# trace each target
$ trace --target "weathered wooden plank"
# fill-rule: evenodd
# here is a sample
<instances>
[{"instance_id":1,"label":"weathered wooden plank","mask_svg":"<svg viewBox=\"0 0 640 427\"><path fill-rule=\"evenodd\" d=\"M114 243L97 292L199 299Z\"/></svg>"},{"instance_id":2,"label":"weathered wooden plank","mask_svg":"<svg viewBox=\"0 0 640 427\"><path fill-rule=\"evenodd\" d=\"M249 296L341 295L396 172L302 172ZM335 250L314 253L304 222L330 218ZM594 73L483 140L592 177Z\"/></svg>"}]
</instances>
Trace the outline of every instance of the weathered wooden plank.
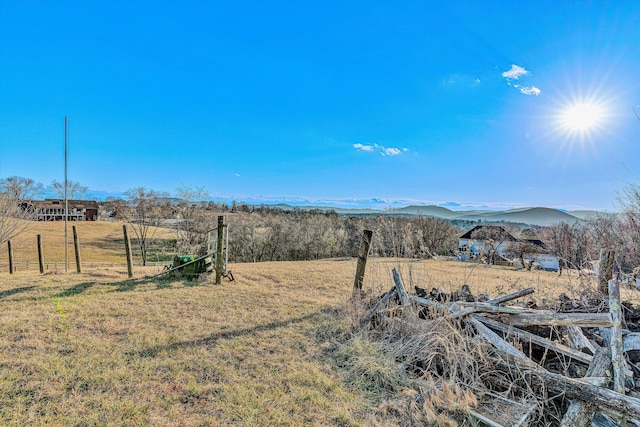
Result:
<instances>
[{"instance_id":1,"label":"weathered wooden plank","mask_svg":"<svg viewBox=\"0 0 640 427\"><path fill-rule=\"evenodd\" d=\"M397 291L400 301L400 305L405 306L410 303L410 299L408 294L404 286L402 279L400 275L394 267L392 271L393 276Z\"/></svg>"},{"instance_id":2,"label":"weathered wooden plank","mask_svg":"<svg viewBox=\"0 0 640 427\"><path fill-rule=\"evenodd\" d=\"M541 369L540 366L527 357L525 354L518 350L474 317L469 317L468 320L482 337L491 343L497 349L519 360L520 363L530 368Z\"/></svg>"},{"instance_id":3,"label":"weathered wooden plank","mask_svg":"<svg viewBox=\"0 0 640 427\"><path fill-rule=\"evenodd\" d=\"M76 266L77 273L81 273L82 272L81 263L82 265L81 258L80 249L80 245L78 236L77 229L75 225L72 226L72 230L74 245L74 250L75 254Z\"/></svg>"},{"instance_id":4,"label":"weathered wooden plank","mask_svg":"<svg viewBox=\"0 0 640 427\"><path fill-rule=\"evenodd\" d=\"M619 284L617 280L608 280L609 307L609 311L613 321L611 343L611 356L614 374L613 379L614 391L625 394L625 371L627 367L624 355L622 335L622 319L620 295Z\"/></svg>"},{"instance_id":5,"label":"weathered wooden plank","mask_svg":"<svg viewBox=\"0 0 640 427\"><path fill-rule=\"evenodd\" d=\"M367 260L371 244L373 231L369 230L364 230L359 250L358 260L356 268L356 272L354 282L354 289L362 290Z\"/></svg>"},{"instance_id":6,"label":"weathered wooden plank","mask_svg":"<svg viewBox=\"0 0 640 427\"><path fill-rule=\"evenodd\" d=\"M605 388L592 385L587 382L562 376L562 375L549 372L542 369L533 369L525 364L523 364L519 358L511 357L514 363L518 365L531 384L538 387L544 387L551 392L560 394L564 393L567 398L590 402L599 407L604 408L607 412L627 416L633 419L640 419L640 399L634 398ZM514 366L502 362L496 362L495 367L505 372L513 372ZM503 353L505 358L510 359L510 354Z\"/></svg>"},{"instance_id":7,"label":"weathered wooden plank","mask_svg":"<svg viewBox=\"0 0 640 427\"><path fill-rule=\"evenodd\" d=\"M468 410L469 415L477 419L477 420L490 427L506 427L477 412L472 410Z\"/></svg>"},{"instance_id":8,"label":"weathered wooden plank","mask_svg":"<svg viewBox=\"0 0 640 427\"><path fill-rule=\"evenodd\" d=\"M128 277L131 278L133 277L132 262L132 254L130 241L128 233L126 224L123 224L123 233L124 237L125 249L127 265Z\"/></svg>"},{"instance_id":9,"label":"weathered wooden plank","mask_svg":"<svg viewBox=\"0 0 640 427\"><path fill-rule=\"evenodd\" d=\"M386 302L396 295L398 289L394 286L382 296L378 302L367 312L362 321L364 323L370 321L380 309L382 307L386 304Z\"/></svg>"},{"instance_id":10,"label":"weathered wooden plank","mask_svg":"<svg viewBox=\"0 0 640 427\"><path fill-rule=\"evenodd\" d=\"M518 314L501 316L501 321L508 325L524 327L531 326L569 326L592 327L611 327L613 323L610 313L545 313L543 314Z\"/></svg>"},{"instance_id":11,"label":"weathered wooden plank","mask_svg":"<svg viewBox=\"0 0 640 427\"><path fill-rule=\"evenodd\" d=\"M42 238L41 234L38 234L37 237L38 260L39 264L39 268L40 274L44 274L44 256L43 251Z\"/></svg>"},{"instance_id":12,"label":"weathered wooden plank","mask_svg":"<svg viewBox=\"0 0 640 427\"><path fill-rule=\"evenodd\" d=\"M481 315L472 316L487 326L503 333L507 334L507 338L512 336L524 342L530 342L549 349L574 359L588 364L592 362L593 356L587 354L573 349L545 338L539 336L512 326L508 326L496 321Z\"/></svg>"},{"instance_id":13,"label":"weathered wooden plank","mask_svg":"<svg viewBox=\"0 0 640 427\"><path fill-rule=\"evenodd\" d=\"M224 264L223 256L224 246L224 216L220 215L217 219L217 242L215 262L215 284L222 284L222 279Z\"/></svg>"},{"instance_id":14,"label":"weathered wooden plank","mask_svg":"<svg viewBox=\"0 0 640 427\"><path fill-rule=\"evenodd\" d=\"M596 412L596 407L588 402L577 400L573 400L570 405L563 418L561 423L561 427L589 427ZM608 349L601 348L597 350L587 371L587 377L604 377L611 368L611 359ZM598 384L601 386L605 386L606 384ZM604 379L608 382L610 380Z\"/></svg>"},{"instance_id":15,"label":"weathered wooden plank","mask_svg":"<svg viewBox=\"0 0 640 427\"><path fill-rule=\"evenodd\" d=\"M466 308L461 312L466 312L467 309L474 309L474 311L468 310L471 312L479 312L499 314L553 314L553 311L532 309L514 306L501 306L492 304L485 302L463 302L457 301L455 304Z\"/></svg>"},{"instance_id":16,"label":"weathered wooden plank","mask_svg":"<svg viewBox=\"0 0 640 427\"><path fill-rule=\"evenodd\" d=\"M534 288L530 287L525 289L509 294L498 297L487 301L487 303L492 304L502 304L502 303L526 296L535 292Z\"/></svg>"},{"instance_id":17,"label":"weathered wooden plank","mask_svg":"<svg viewBox=\"0 0 640 427\"><path fill-rule=\"evenodd\" d=\"M599 346L598 347L588 339L584 334L581 328L576 326L566 326L561 328L567 337L569 344L569 346L575 349L580 350L585 348L589 350L591 354L595 354Z\"/></svg>"},{"instance_id":18,"label":"weathered wooden plank","mask_svg":"<svg viewBox=\"0 0 640 427\"><path fill-rule=\"evenodd\" d=\"M411 295L410 297L411 301L415 302L420 305L427 307L436 309L444 311L448 311L448 307L445 304L430 300L425 298L419 297L415 295Z\"/></svg>"},{"instance_id":19,"label":"weathered wooden plank","mask_svg":"<svg viewBox=\"0 0 640 427\"><path fill-rule=\"evenodd\" d=\"M608 295L608 281L612 279L613 275L613 270L615 259L615 251L607 249L601 249L600 254L600 258L598 280L598 288L600 292L604 295Z\"/></svg>"}]
</instances>

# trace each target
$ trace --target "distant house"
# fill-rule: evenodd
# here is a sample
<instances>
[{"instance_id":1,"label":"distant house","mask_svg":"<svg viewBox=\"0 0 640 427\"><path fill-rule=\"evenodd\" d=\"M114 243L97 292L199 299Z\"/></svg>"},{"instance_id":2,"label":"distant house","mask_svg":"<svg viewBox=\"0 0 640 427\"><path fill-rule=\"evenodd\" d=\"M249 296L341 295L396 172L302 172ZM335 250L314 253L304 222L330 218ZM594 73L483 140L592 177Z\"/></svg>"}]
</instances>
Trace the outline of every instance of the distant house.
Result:
<instances>
[{"instance_id":1,"label":"distant house","mask_svg":"<svg viewBox=\"0 0 640 427\"><path fill-rule=\"evenodd\" d=\"M41 221L64 221L65 217L65 201L62 199L46 199L41 201L34 200L27 203L26 207L34 210L36 220ZM98 203L93 200L68 200L68 221L96 221L98 218Z\"/></svg>"},{"instance_id":2,"label":"distant house","mask_svg":"<svg viewBox=\"0 0 640 427\"><path fill-rule=\"evenodd\" d=\"M541 240L535 239L519 239L513 236L501 226L487 225L479 225L469 230L459 237L459 245L457 255L458 260L463 261L472 260L476 260L490 253L494 253L498 256L495 259L497 264L502 264L517 265L522 264L521 260L513 256L514 248L518 245L530 245L535 246L536 250L529 253L524 253L522 258L529 262L536 262L540 265L540 269L551 271L558 271L559 267L559 262L557 257L548 253L546 246Z\"/></svg>"}]
</instances>

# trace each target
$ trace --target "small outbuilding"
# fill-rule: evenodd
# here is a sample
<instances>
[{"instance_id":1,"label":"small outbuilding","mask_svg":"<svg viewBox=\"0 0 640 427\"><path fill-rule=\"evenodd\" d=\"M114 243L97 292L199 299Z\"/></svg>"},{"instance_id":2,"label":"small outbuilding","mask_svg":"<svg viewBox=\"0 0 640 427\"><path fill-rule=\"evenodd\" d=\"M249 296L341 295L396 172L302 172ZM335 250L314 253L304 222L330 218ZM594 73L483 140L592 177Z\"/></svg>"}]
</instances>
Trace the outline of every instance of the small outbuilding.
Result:
<instances>
[{"instance_id":1,"label":"small outbuilding","mask_svg":"<svg viewBox=\"0 0 640 427\"><path fill-rule=\"evenodd\" d=\"M522 265L523 261L530 263L537 263L540 269L551 271L559 271L559 261L557 257L549 253L545 244L540 239L519 239L515 237L501 226L493 225L479 225L467 231L459 237L459 245L457 255L458 260L462 261L482 259L484 257L491 257L494 264Z\"/></svg>"}]
</instances>

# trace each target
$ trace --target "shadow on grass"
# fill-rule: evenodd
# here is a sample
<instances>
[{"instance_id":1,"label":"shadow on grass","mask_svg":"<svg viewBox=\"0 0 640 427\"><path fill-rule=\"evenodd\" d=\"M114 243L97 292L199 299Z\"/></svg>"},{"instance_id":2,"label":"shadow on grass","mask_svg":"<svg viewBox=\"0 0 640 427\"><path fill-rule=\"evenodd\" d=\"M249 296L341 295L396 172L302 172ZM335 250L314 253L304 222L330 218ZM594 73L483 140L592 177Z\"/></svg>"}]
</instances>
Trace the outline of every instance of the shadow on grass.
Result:
<instances>
[{"instance_id":1,"label":"shadow on grass","mask_svg":"<svg viewBox=\"0 0 640 427\"><path fill-rule=\"evenodd\" d=\"M220 340L233 338L276 329L303 322L320 316L326 311L320 310L304 316L287 320L273 322L253 327L215 333L205 338L194 340L156 346L138 351L126 353L128 356L143 357L154 357L161 352L215 344Z\"/></svg>"},{"instance_id":2,"label":"shadow on grass","mask_svg":"<svg viewBox=\"0 0 640 427\"><path fill-rule=\"evenodd\" d=\"M62 298L77 295L85 291L90 288L96 284L96 282L85 282L74 286L64 291L54 295L54 297Z\"/></svg>"},{"instance_id":3,"label":"shadow on grass","mask_svg":"<svg viewBox=\"0 0 640 427\"><path fill-rule=\"evenodd\" d=\"M22 287L0 292L0 299L5 298L12 295L28 291L35 288L35 286L24 286L26 287Z\"/></svg>"},{"instance_id":4,"label":"shadow on grass","mask_svg":"<svg viewBox=\"0 0 640 427\"><path fill-rule=\"evenodd\" d=\"M108 285L117 287L115 289L109 292L124 292L135 291L138 285L156 284L156 289L144 289L144 291L157 290L172 288L172 285L177 283L185 287L191 287L206 286L207 282L195 280L189 280L179 275L173 275L175 276L163 277L164 278L154 277L133 279L129 279L118 282L113 282Z\"/></svg>"}]
</instances>

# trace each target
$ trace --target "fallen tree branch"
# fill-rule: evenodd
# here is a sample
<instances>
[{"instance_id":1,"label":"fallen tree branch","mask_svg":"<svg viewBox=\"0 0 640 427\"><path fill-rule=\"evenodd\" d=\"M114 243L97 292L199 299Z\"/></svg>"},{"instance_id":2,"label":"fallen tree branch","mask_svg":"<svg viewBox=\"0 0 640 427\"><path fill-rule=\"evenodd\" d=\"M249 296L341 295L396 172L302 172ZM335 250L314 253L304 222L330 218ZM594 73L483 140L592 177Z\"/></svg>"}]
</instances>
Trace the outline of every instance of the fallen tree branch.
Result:
<instances>
[{"instance_id":1,"label":"fallen tree branch","mask_svg":"<svg viewBox=\"0 0 640 427\"><path fill-rule=\"evenodd\" d=\"M512 336L523 342L530 342L549 349L557 353L562 354L571 358L587 364L591 363L593 359L593 356L587 354L570 348L558 343L512 326L508 326L496 321L481 315L474 315L473 317L492 329L495 329L507 335L507 338Z\"/></svg>"},{"instance_id":2,"label":"fallen tree branch","mask_svg":"<svg viewBox=\"0 0 640 427\"><path fill-rule=\"evenodd\" d=\"M382 296L378 302L367 312L362 321L364 323L370 321L380 309L382 307L396 294L397 290L395 286L394 286Z\"/></svg>"},{"instance_id":3,"label":"fallen tree branch","mask_svg":"<svg viewBox=\"0 0 640 427\"><path fill-rule=\"evenodd\" d=\"M610 313L545 313L543 314L518 314L502 316L501 321L506 324L514 326L569 326L592 327L611 327L613 323Z\"/></svg>"}]
</instances>

